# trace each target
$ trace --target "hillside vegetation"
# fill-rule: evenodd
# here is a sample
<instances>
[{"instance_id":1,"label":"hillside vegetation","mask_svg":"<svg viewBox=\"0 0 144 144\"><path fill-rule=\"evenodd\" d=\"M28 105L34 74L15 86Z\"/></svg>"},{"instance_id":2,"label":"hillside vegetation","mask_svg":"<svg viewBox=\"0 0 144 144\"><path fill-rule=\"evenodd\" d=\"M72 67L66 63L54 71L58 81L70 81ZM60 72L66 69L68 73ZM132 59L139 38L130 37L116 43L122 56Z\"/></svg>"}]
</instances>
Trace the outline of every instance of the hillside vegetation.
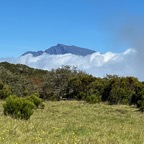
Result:
<instances>
[{"instance_id":1,"label":"hillside vegetation","mask_svg":"<svg viewBox=\"0 0 144 144\"><path fill-rule=\"evenodd\" d=\"M122 77L115 75L108 75L103 78L99 78L89 75L84 72L78 70L74 67L66 66L53 70L49 71L44 70L34 69L24 65L18 64L14 65L6 62L2 62L4 63L0 63L0 99L4 99L10 95L17 95L15 96L23 97L37 93L39 97L45 100L60 100L65 99L82 100L91 103L106 102L111 105L116 104L136 105L143 113L144 109L144 82L140 82L137 78L133 77Z\"/></svg>"},{"instance_id":2,"label":"hillside vegetation","mask_svg":"<svg viewBox=\"0 0 144 144\"><path fill-rule=\"evenodd\" d=\"M101 144L115 144L117 143L122 144L126 143L131 144L140 144L144 143L144 139L143 135L144 131L143 124L144 126L144 116L142 112L144 111L144 82L140 82L136 77L122 77L115 75L108 75L103 78L99 78L89 75L82 71L78 70L74 67L66 66L50 71L35 69L19 64L14 65L6 62L4 62L0 64L0 138L0 144L19 144L23 143L28 144L45 144L49 143L66 144L83 144L87 143L94 144L96 143Z\"/></svg>"}]
</instances>

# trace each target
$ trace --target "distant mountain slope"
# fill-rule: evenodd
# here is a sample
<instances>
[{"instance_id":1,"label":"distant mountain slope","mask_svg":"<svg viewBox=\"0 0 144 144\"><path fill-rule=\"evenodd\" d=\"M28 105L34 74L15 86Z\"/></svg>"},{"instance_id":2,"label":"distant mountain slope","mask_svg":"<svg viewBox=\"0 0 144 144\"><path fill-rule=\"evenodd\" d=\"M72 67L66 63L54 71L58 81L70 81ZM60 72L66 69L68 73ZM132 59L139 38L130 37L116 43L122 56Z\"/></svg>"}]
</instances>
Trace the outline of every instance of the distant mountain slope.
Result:
<instances>
[{"instance_id":1,"label":"distant mountain slope","mask_svg":"<svg viewBox=\"0 0 144 144\"><path fill-rule=\"evenodd\" d=\"M75 46L71 45L73 46L69 46L61 44L57 44L56 46L53 46L44 51L36 51L38 52L29 51L23 54L22 56L29 54L32 54L34 56L39 56L43 54L44 53L46 53L52 55L66 54L69 53L81 56L85 56L93 53L97 51L86 49L87 48L82 48Z\"/></svg>"},{"instance_id":2,"label":"distant mountain slope","mask_svg":"<svg viewBox=\"0 0 144 144\"><path fill-rule=\"evenodd\" d=\"M45 52L43 51L38 51L36 52L32 51L28 51L23 54L21 55L23 56L29 54L31 54L36 57L37 56L39 56L43 54Z\"/></svg>"}]
</instances>

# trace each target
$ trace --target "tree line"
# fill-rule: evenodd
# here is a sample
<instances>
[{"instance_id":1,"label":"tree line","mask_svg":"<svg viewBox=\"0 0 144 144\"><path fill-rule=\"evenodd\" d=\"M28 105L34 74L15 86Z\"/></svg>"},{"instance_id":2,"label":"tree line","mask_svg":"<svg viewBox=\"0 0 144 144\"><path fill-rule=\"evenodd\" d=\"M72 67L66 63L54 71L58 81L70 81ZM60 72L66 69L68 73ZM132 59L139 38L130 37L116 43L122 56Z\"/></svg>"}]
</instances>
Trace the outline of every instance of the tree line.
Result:
<instances>
[{"instance_id":1,"label":"tree line","mask_svg":"<svg viewBox=\"0 0 144 144\"><path fill-rule=\"evenodd\" d=\"M117 75L107 75L103 78L95 77L77 69L77 68L69 66L62 66L61 68L50 70L50 71L31 68L25 65L19 64L11 64L3 61L0 65L0 98L3 99L7 98L8 96L12 94L20 97L24 97L28 95L33 95L31 94L36 93L44 100L60 100L65 99L70 100L74 99L75 100L82 100L91 103L105 102L111 105L116 104L121 104L134 105L138 107L143 113L144 109L144 82L139 81L137 78L130 76L125 77L121 77Z\"/></svg>"}]
</instances>

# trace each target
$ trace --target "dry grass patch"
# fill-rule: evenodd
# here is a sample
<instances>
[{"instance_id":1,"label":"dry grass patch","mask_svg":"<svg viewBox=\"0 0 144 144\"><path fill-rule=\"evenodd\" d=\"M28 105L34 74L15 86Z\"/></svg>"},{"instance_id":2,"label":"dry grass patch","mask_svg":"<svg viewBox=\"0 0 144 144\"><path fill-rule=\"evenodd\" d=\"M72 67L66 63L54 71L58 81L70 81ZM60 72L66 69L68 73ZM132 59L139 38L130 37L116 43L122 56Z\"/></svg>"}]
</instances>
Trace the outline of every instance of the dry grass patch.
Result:
<instances>
[{"instance_id":1,"label":"dry grass patch","mask_svg":"<svg viewBox=\"0 0 144 144\"><path fill-rule=\"evenodd\" d=\"M82 102L72 101L50 102L45 102L45 109L40 109L35 111L31 118L27 121L23 120L17 120L3 115L3 110L2 106L3 102L2 100L0 103L0 144L61 144L88 144L86 143L93 144L136 144L140 144L144 143L144 126L143 128L144 122L144 114L138 112L136 108L130 108L132 107L122 105L112 106L104 104L97 104L93 105Z\"/></svg>"}]
</instances>

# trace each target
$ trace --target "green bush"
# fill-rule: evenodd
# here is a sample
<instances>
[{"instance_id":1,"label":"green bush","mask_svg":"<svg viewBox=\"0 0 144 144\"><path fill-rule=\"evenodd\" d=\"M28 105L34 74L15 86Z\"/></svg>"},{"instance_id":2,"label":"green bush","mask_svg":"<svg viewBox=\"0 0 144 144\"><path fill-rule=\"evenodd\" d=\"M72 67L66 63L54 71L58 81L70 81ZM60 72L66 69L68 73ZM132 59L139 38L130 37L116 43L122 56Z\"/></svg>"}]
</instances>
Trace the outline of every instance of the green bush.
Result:
<instances>
[{"instance_id":1,"label":"green bush","mask_svg":"<svg viewBox=\"0 0 144 144\"><path fill-rule=\"evenodd\" d=\"M30 96L28 96L25 98L35 104L36 107L39 108L44 108L43 100L41 98L40 99L38 94L37 94L33 94Z\"/></svg>"},{"instance_id":2,"label":"green bush","mask_svg":"<svg viewBox=\"0 0 144 144\"><path fill-rule=\"evenodd\" d=\"M144 112L144 100L142 100L138 101L138 102L140 106L139 105L139 110L142 112Z\"/></svg>"},{"instance_id":3,"label":"green bush","mask_svg":"<svg viewBox=\"0 0 144 144\"><path fill-rule=\"evenodd\" d=\"M92 95L87 97L86 99L86 103L87 102L91 104L99 103L101 100L100 96L93 94Z\"/></svg>"},{"instance_id":4,"label":"green bush","mask_svg":"<svg viewBox=\"0 0 144 144\"><path fill-rule=\"evenodd\" d=\"M132 94L131 92L123 88L115 87L113 87L110 92L109 95L108 100L109 104L129 104L129 100Z\"/></svg>"},{"instance_id":5,"label":"green bush","mask_svg":"<svg viewBox=\"0 0 144 144\"><path fill-rule=\"evenodd\" d=\"M8 85L6 85L1 82L0 83L0 99L5 99L12 93L11 90Z\"/></svg>"},{"instance_id":6,"label":"green bush","mask_svg":"<svg viewBox=\"0 0 144 144\"><path fill-rule=\"evenodd\" d=\"M142 95L141 98L142 99L137 102L137 106L141 112L144 112L144 95Z\"/></svg>"},{"instance_id":7,"label":"green bush","mask_svg":"<svg viewBox=\"0 0 144 144\"><path fill-rule=\"evenodd\" d=\"M19 97L15 96L9 96L6 100L6 102L3 106L4 110L4 114L7 115L9 115L13 117L14 118L18 118L27 120L28 119L29 119L32 114L33 114L35 106L34 103L33 103L30 101L24 98Z\"/></svg>"}]
</instances>

